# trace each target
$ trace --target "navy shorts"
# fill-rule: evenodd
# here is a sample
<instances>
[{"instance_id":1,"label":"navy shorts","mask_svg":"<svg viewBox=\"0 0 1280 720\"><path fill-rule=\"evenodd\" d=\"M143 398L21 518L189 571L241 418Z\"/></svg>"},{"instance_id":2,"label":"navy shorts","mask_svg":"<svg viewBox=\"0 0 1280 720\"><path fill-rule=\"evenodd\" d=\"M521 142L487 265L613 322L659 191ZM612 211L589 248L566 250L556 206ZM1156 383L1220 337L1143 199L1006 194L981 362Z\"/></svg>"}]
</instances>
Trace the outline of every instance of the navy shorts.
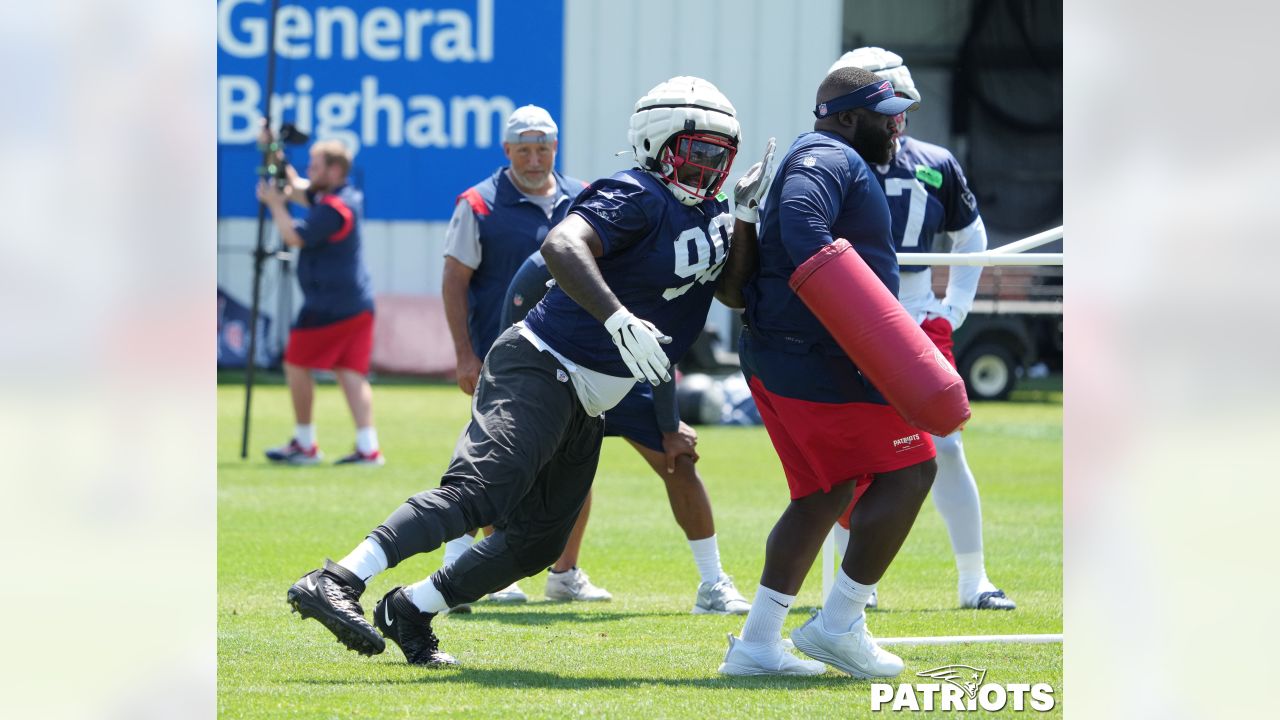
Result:
<instances>
[{"instance_id":1,"label":"navy shorts","mask_svg":"<svg viewBox=\"0 0 1280 720\"><path fill-rule=\"evenodd\" d=\"M605 436L622 437L659 452L663 452L662 434L657 421L652 387L645 383L637 383L618 405L604 413L604 432Z\"/></svg>"}]
</instances>

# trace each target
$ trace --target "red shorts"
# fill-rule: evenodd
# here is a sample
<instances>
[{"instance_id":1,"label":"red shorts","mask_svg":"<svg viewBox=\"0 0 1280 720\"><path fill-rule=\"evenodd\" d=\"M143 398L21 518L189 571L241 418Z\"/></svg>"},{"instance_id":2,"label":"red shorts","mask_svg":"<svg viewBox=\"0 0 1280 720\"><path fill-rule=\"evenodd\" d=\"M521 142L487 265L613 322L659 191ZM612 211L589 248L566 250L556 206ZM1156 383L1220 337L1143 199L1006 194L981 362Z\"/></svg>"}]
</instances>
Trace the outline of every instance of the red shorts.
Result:
<instances>
[{"instance_id":1,"label":"red shorts","mask_svg":"<svg viewBox=\"0 0 1280 720\"><path fill-rule=\"evenodd\" d=\"M367 375L373 346L374 314L368 310L349 318L328 325L291 329L284 359L288 364L313 369L348 369Z\"/></svg>"},{"instance_id":2,"label":"red shorts","mask_svg":"<svg viewBox=\"0 0 1280 720\"><path fill-rule=\"evenodd\" d=\"M949 321L944 317L928 318L919 325L929 339L933 342L954 368L958 366L953 354L954 343L953 338L953 329Z\"/></svg>"},{"instance_id":3,"label":"red shorts","mask_svg":"<svg viewBox=\"0 0 1280 720\"><path fill-rule=\"evenodd\" d=\"M869 403L822 403L785 397L768 391L758 377L752 376L749 382L751 392L784 469L793 501L819 492L828 493L834 486L869 475L902 469L936 457L931 435L910 426L891 406ZM861 485L870 484L868 478Z\"/></svg>"},{"instance_id":4,"label":"red shorts","mask_svg":"<svg viewBox=\"0 0 1280 720\"><path fill-rule=\"evenodd\" d=\"M953 328L947 319L940 317L928 319L921 323L920 327L951 364L956 368L956 363L953 353ZM843 528L849 528L849 518L854 507L871 483L873 477L865 477L858 480L853 500L838 521Z\"/></svg>"}]
</instances>

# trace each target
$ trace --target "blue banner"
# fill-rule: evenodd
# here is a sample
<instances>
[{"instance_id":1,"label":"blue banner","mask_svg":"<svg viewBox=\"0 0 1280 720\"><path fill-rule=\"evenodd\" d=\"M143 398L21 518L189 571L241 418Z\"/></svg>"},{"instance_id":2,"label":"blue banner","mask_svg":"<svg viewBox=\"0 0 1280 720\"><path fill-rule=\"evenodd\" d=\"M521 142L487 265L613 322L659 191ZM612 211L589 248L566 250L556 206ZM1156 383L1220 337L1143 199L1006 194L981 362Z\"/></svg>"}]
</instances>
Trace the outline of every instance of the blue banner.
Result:
<instances>
[{"instance_id":1,"label":"blue banner","mask_svg":"<svg viewBox=\"0 0 1280 720\"><path fill-rule=\"evenodd\" d=\"M339 138L356 151L351 181L364 190L366 218L448 220L456 195L506 162L501 146L503 126L512 109L527 104L542 106L561 122L564 0L384 0L376 5L352 0L281 3L276 23L277 65L272 109L274 129L283 117L316 139ZM218 0L218 217L257 217L254 186L262 155L255 146L266 86L269 0ZM306 146L290 147L288 160L304 174L308 158Z\"/></svg>"},{"instance_id":2,"label":"blue banner","mask_svg":"<svg viewBox=\"0 0 1280 720\"><path fill-rule=\"evenodd\" d=\"M248 328L251 318L251 309L237 302L218 288L217 295L218 321L217 325L218 341L217 368L239 368L246 367L249 353L249 343ZM260 368L271 368L278 366L278 356L271 351L269 336L271 324L271 317L260 310L258 320L258 332L255 365Z\"/></svg>"}]
</instances>

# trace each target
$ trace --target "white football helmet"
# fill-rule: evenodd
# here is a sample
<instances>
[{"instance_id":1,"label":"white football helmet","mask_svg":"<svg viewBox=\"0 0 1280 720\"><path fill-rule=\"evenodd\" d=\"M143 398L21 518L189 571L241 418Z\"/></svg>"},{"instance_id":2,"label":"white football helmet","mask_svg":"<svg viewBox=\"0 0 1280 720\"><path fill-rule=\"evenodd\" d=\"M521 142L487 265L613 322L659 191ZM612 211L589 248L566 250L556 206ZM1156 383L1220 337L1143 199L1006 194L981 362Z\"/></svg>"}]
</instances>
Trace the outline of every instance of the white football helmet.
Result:
<instances>
[{"instance_id":1,"label":"white football helmet","mask_svg":"<svg viewBox=\"0 0 1280 720\"><path fill-rule=\"evenodd\" d=\"M916 110L921 100L921 96L915 86L909 71L898 54L878 47L862 47L844 54L827 70L828 74L842 67L856 67L873 72L879 77L891 82L896 93L916 101L907 111Z\"/></svg>"},{"instance_id":2,"label":"white football helmet","mask_svg":"<svg viewBox=\"0 0 1280 720\"><path fill-rule=\"evenodd\" d=\"M681 76L672 78L654 87L636 102L630 122L629 139L637 163L645 170L660 178L682 204L692 206L716 196L729 173L740 138L740 128L733 105L712 83L697 77Z\"/></svg>"}]
</instances>

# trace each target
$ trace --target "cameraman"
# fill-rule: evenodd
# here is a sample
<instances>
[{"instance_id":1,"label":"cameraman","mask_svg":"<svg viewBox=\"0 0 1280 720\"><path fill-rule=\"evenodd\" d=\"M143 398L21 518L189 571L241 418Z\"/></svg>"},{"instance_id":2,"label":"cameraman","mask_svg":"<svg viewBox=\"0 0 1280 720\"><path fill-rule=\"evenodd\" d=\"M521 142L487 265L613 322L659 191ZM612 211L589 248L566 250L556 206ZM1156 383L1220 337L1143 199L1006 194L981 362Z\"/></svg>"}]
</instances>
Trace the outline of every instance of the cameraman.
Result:
<instances>
[{"instance_id":1,"label":"cameraman","mask_svg":"<svg viewBox=\"0 0 1280 720\"><path fill-rule=\"evenodd\" d=\"M305 300L290 334L283 361L296 421L295 434L287 444L265 452L272 462L300 465L316 464L322 459L312 419L314 384L312 369L333 370L343 390L357 428L355 452L337 460L337 464L384 465L373 423L372 392L366 377L373 345L374 306L369 275L364 262L359 228L363 194L346 183L353 157L349 149L338 140L323 140L312 144L306 179L286 164L282 150L275 150L275 162L285 170L259 182L256 196L269 210L284 245L298 249L297 277ZM286 205L291 201L309 209L304 219L294 220ZM260 139L264 146L276 147L265 121Z\"/></svg>"}]
</instances>

